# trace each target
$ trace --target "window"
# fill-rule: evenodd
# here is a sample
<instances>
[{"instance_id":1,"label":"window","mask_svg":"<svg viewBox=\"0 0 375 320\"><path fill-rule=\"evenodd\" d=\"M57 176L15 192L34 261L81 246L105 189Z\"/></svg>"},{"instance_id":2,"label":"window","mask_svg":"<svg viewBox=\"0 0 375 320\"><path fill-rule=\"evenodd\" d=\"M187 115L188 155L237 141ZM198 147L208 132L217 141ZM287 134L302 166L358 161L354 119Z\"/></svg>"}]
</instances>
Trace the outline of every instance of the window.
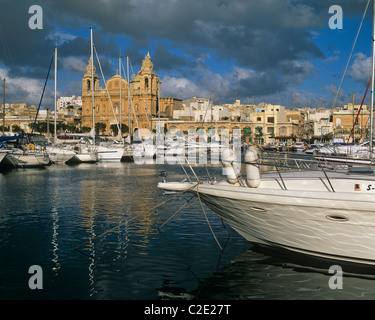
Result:
<instances>
[{"instance_id":1,"label":"window","mask_svg":"<svg viewBox=\"0 0 375 320\"><path fill-rule=\"evenodd\" d=\"M281 126L283 127L280 127L279 132L280 136L286 136L287 134L287 128L285 126Z\"/></svg>"},{"instance_id":2,"label":"window","mask_svg":"<svg viewBox=\"0 0 375 320\"><path fill-rule=\"evenodd\" d=\"M149 81L147 77L145 80L145 89L148 89L149 85Z\"/></svg>"},{"instance_id":3,"label":"window","mask_svg":"<svg viewBox=\"0 0 375 320\"><path fill-rule=\"evenodd\" d=\"M87 79L87 91L90 91L90 84L91 84L89 79L88 81Z\"/></svg>"},{"instance_id":4,"label":"window","mask_svg":"<svg viewBox=\"0 0 375 320\"><path fill-rule=\"evenodd\" d=\"M260 122L261 121L261 117L257 117L257 121Z\"/></svg>"},{"instance_id":5,"label":"window","mask_svg":"<svg viewBox=\"0 0 375 320\"><path fill-rule=\"evenodd\" d=\"M274 117L267 117L267 122L270 123L274 123Z\"/></svg>"}]
</instances>

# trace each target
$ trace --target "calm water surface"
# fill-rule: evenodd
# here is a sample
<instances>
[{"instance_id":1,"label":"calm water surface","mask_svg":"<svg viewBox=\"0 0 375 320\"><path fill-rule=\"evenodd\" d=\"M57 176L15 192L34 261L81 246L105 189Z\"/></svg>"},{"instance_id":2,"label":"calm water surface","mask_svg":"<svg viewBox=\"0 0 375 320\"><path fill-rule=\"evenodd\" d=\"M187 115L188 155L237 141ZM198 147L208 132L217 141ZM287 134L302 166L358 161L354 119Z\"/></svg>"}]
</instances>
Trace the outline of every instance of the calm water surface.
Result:
<instances>
[{"instance_id":1,"label":"calm water surface","mask_svg":"<svg viewBox=\"0 0 375 320\"><path fill-rule=\"evenodd\" d=\"M222 222L213 212L205 208L210 224L223 249L219 249L196 197L192 200L158 232L159 227L192 197L186 193L154 209L159 204L174 196L165 194L155 186L161 179L157 173L162 170L168 171L168 180L184 179L183 172L179 166L125 163L104 164L71 166L61 165L51 166L45 169L16 170L0 175L0 299L124 299L128 300L161 299L375 299L375 269L362 274L344 272L343 290L331 290L328 285L331 275L327 268L317 267L309 262L296 261L286 256L275 255L257 250ZM43 271L43 290L30 290L28 283L31 276L28 272L31 265L39 265ZM211 175L220 177L221 167L209 167ZM205 167L195 167L200 178L206 176Z\"/></svg>"}]
</instances>

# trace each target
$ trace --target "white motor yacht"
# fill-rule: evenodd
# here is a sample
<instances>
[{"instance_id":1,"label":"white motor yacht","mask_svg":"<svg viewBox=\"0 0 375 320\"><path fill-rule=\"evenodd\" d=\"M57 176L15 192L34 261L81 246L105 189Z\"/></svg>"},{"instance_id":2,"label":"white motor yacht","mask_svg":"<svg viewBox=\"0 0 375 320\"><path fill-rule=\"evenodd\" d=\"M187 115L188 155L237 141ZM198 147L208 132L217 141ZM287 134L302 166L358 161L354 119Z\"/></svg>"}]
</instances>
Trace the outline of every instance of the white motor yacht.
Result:
<instances>
[{"instance_id":1,"label":"white motor yacht","mask_svg":"<svg viewBox=\"0 0 375 320\"><path fill-rule=\"evenodd\" d=\"M189 192L195 194L235 230L246 239L255 244L297 252L315 256L367 264L375 265L375 217L374 213L375 201L375 175L354 174L350 172L329 172L321 168L312 161L298 164L298 168L314 168L314 170L281 171L281 162L272 161L267 164L279 166L278 170L270 173L261 173L259 168L267 163L258 159L257 149L249 148L245 155L245 163L246 176L242 177L232 158L225 159L223 163L227 171L227 178L220 182L162 182L157 185L163 190Z\"/></svg>"}]
</instances>

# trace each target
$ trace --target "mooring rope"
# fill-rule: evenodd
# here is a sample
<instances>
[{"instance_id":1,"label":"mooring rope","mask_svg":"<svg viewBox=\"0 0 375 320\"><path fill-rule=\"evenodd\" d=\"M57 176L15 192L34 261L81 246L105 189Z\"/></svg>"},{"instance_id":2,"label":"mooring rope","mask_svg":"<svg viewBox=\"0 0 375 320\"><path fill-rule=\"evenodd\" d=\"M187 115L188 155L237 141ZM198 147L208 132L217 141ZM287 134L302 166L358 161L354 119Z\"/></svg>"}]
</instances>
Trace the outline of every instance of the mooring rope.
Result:
<instances>
[{"instance_id":1,"label":"mooring rope","mask_svg":"<svg viewBox=\"0 0 375 320\"><path fill-rule=\"evenodd\" d=\"M216 237L215 233L214 233L212 228L205 211L199 193L199 184L203 183L202 182L201 180L197 185L197 196L201 206L203 212L210 229L212 234L218 245L221 251L223 250L219 242Z\"/></svg>"},{"instance_id":2,"label":"mooring rope","mask_svg":"<svg viewBox=\"0 0 375 320\"><path fill-rule=\"evenodd\" d=\"M154 210L175 198L187 192L193 190L196 186L196 195L195 194L187 201L172 215L158 228L159 233L162 227L169 222L172 217L173 217L179 212L196 196L198 199L201 206L202 210L211 232L221 251L223 250L212 228L206 213L201 199L199 193L199 184L203 183L200 179L198 182L189 188L182 191L182 192L178 193L170 198L158 204L145 213L148 213ZM133 217L100 234L75 247L74 250L79 252L85 255L87 255L79 249L92 241L112 232L117 229L126 224L132 221L138 217L138 215Z\"/></svg>"},{"instance_id":3,"label":"mooring rope","mask_svg":"<svg viewBox=\"0 0 375 320\"><path fill-rule=\"evenodd\" d=\"M161 228L165 225L180 211L196 196L194 195L186 202L172 215L159 227L158 226L158 230L159 232Z\"/></svg>"},{"instance_id":4,"label":"mooring rope","mask_svg":"<svg viewBox=\"0 0 375 320\"><path fill-rule=\"evenodd\" d=\"M108 230L92 238L91 238L85 242L74 248L75 251L81 252L79 249L92 241L105 235L112 232L117 229L126 224L132 221L138 217L138 215L135 216L127 220ZM145 213L148 213L152 211L170 201L178 196L179 196L195 188L199 183L199 182L197 183L191 187L183 191L160 203L149 210Z\"/></svg>"}]
</instances>

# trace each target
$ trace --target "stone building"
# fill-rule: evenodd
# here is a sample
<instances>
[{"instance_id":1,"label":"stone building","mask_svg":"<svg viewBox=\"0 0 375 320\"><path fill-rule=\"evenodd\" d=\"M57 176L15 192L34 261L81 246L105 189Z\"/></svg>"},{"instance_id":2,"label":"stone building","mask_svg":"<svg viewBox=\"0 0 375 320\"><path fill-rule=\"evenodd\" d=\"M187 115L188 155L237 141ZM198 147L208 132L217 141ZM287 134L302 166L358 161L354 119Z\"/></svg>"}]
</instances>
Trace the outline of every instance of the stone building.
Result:
<instances>
[{"instance_id":1,"label":"stone building","mask_svg":"<svg viewBox=\"0 0 375 320\"><path fill-rule=\"evenodd\" d=\"M91 64L91 58L86 68L86 72L82 79L82 127L93 127L93 122L92 87L94 89L95 123L105 123L106 127L104 133L109 134L111 125L122 123L129 127L132 133L140 129L145 128L152 131L152 116L157 116L159 112L159 95L161 82L153 69L153 65L149 52L142 62L141 70L130 80L128 89L128 84L125 78L115 75L106 81L104 88L100 88L99 84L100 80L96 73L96 69L94 65L94 82L92 85ZM128 91L129 93L129 104L128 101Z\"/></svg>"},{"instance_id":2,"label":"stone building","mask_svg":"<svg viewBox=\"0 0 375 320\"><path fill-rule=\"evenodd\" d=\"M350 103L341 108L338 108L333 111L332 117L333 133L334 137L339 138L348 139L352 130L354 122L357 119L354 129L354 140L363 139L366 137L369 130L369 126L370 110L369 106L363 104L361 111L358 116L358 113L361 106ZM353 136L352 134L351 139L352 141Z\"/></svg>"}]
</instances>

